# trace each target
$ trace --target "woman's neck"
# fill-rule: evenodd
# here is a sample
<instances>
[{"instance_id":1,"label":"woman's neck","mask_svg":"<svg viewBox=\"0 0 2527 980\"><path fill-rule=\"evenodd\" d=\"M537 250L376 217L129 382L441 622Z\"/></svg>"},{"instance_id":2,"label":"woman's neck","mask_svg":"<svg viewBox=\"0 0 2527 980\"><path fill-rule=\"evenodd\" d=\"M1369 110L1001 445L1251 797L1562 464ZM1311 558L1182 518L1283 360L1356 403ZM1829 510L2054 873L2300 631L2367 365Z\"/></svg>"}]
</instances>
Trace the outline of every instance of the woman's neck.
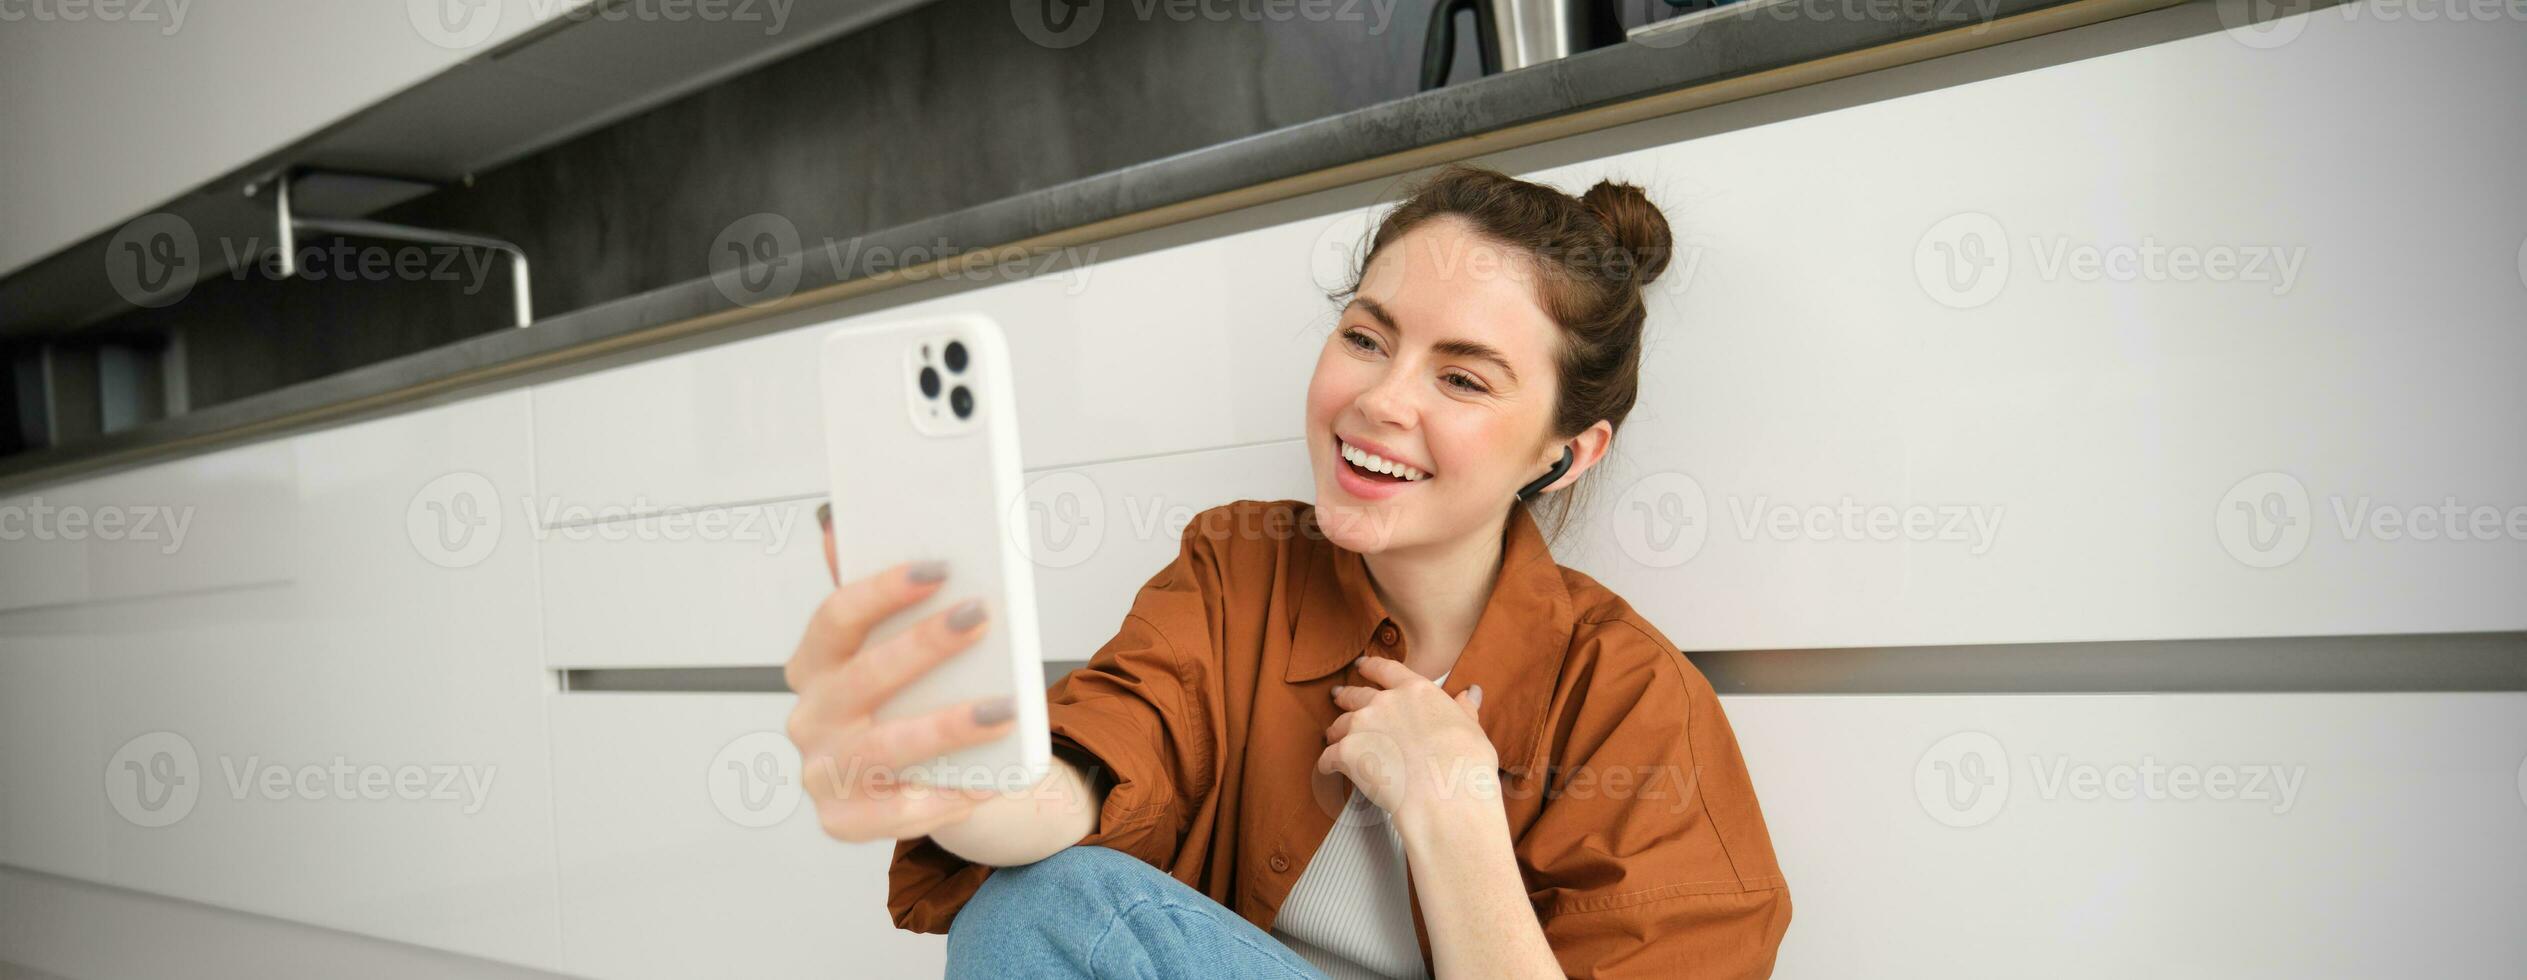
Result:
<instances>
[{"instance_id":1,"label":"woman's neck","mask_svg":"<svg viewBox=\"0 0 2527 980\"><path fill-rule=\"evenodd\" d=\"M1451 670L1476 626L1498 578L1505 522L1487 531L1405 551L1391 550L1363 557L1377 595L1405 635L1406 664L1425 677L1435 678Z\"/></svg>"}]
</instances>

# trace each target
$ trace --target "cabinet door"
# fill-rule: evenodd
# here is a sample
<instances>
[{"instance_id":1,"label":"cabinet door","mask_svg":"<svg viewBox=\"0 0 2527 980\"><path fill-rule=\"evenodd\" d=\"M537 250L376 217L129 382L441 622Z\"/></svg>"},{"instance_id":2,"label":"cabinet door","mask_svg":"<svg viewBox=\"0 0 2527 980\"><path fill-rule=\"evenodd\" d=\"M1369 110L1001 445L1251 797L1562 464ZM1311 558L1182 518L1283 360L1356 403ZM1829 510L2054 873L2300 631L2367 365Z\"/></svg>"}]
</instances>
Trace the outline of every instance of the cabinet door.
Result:
<instances>
[{"instance_id":1,"label":"cabinet door","mask_svg":"<svg viewBox=\"0 0 2527 980\"><path fill-rule=\"evenodd\" d=\"M546 531L540 541L548 662L555 667L775 666L788 660L809 613L831 588L811 500ZM1028 472L1026 511L1046 660L1083 661L1114 634L1140 585L1175 557L1183 525L1201 510L1241 498L1311 498L1311 475L1300 443L1286 442Z\"/></svg>"},{"instance_id":2,"label":"cabinet door","mask_svg":"<svg viewBox=\"0 0 2527 980\"><path fill-rule=\"evenodd\" d=\"M1721 699L1750 771L1797 912L1778 964L1783 977L1883 975L1889 964L1936 964L1942 975L2012 976L2041 961L2047 976L2104 978L2175 972L2205 976L2507 976L2527 954L2527 857L2526 694L2515 693L2063 695L1858 697L1752 696Z\"/></svg>"},{"instance_id":3,"label":"cabinet door","mask_svg":"<svg viewBox=\"0 0 2527 980\"><path fill-rule=\"evenodd\" d=\"M822 554L822 532L814 515L819 500L797 501L707 509L685 514L548 529L540 540L547 660L554 667L662 667L778 664L787 660L811 611L832 588Z\"/></svg>"},{"instance_id":4,"label":"cabinet door","mask_svg":"<svg viewBox=\"0 0 2527 980\"><path fill-rule=\"evenodd\" d=\"M822 834L812 805L798 791L798 758L782 731L793 698L786 695L572 694L553 697L555 804L561 864L562 922L568 972L609 978L938 976L944 968L945 936L896 930L885 905L892 843L845 844Z\"/></svg>"},{"instance_id":5,"label":"cabinet door","mask_svg":"<svg viewBox=\"0 0 2527 980\"><path fill-rule=\"evenodd\" d=\"M290 572L285 585L174 593L115 603L115 615L95 620L100 688L116 692L99 710L108 755L138 757L191 787L188 807L131 818L103 805L108 883L525 965L552 965L557 949L544 695L552 687L539 655L533 544L520 505L532 492L525 394L510 393L295 437L286 444L296 490L284 520L247 536L275 553L262 559Z\"/></svg>"},{"instance_id":6,"label":"cabinet door","mask_svg":"<svg viewBox=\"0 0 2527 980\"><path fill-rule=\"evenodd\" d=\"M89 547L84 538L66 535L56 517L64 508L88 506L88 483L42 489L0 499L0 552L0 613L25 608L75 603L90 596Z\"/></svg>"}]
</instances>

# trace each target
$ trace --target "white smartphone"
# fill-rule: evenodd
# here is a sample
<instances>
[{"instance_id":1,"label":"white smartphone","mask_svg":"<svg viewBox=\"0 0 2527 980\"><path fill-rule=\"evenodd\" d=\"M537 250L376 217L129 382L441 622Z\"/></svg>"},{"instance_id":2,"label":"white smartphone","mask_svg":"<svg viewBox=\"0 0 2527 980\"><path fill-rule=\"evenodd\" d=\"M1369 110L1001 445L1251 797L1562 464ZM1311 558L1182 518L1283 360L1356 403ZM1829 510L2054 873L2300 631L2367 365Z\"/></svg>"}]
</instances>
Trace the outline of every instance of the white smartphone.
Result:
<instances>
[{"instance_id":1,"label":"white smartphone","mask_svg":"<svg viewBox=\"0 0 2527 980\"><path fill-rule=\"evenodd\" d=\"M1010 358L1000 325L980 314L957 314L842 329L827 337L821 349L821 385L828 458L836 568L846 582L908 560L937 559L947 563L947 583L928 599L879 623L867 640L868 648L969 597L984 601L989 626L978 640L903 688L876 711L878 720L891 720L995 696L1012 696L1016 725L1004 737L903 767L901 775L933 785L1018 790L1042 780L1051 762L1028 529L1021 500L1024 490Z\"/></svg>"}]
</instances>

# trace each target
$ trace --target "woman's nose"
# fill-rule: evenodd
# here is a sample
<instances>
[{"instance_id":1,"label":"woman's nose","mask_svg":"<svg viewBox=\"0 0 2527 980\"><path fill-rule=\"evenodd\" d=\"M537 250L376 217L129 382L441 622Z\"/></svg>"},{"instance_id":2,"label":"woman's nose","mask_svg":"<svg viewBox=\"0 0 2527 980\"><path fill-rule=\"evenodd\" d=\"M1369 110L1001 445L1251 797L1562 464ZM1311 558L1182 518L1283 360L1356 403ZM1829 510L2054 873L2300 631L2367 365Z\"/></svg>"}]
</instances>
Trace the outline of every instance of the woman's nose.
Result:
<instances>
[{"instance_id":1,"label":"woman's nose","mask_svg":"<svg viewBox=\"0 0 2527 980\"><path fill-rule=\"evenodd\" d=\"M1413 417L1413 409L1409 392L1405 388L1402 372L1391 372L1361 394L1357 402L1364 415L1374 421L1400 427L1408 427Z\"/></svg>"}]
</instances>

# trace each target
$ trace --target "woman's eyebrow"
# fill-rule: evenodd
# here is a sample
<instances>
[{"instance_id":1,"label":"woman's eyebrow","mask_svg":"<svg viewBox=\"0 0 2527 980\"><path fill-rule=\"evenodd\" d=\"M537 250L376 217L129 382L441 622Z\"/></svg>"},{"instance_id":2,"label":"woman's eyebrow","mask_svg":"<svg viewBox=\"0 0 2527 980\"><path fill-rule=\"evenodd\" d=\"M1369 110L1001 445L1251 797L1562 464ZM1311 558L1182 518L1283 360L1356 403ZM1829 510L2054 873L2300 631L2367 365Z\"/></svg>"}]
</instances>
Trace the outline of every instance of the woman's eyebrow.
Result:
<instances>
[{"instance_id":1,"label":"woman's eyebrow","mask_svg":"<svg viewBox=\"0 0 2527 980\"><path fill-rule=\"evenodd\" d=\"M1519 384L1519 377L1506 356L1496 348L1478 341L1458 338L1452 338L1433 343L1433 349L1445 355L1488 360L1497 365L1513 386ZM1374 300L1364 297L1356 297L1351 301L1389 330L1401 335L1403 330L1391 313Z\"/></svg>"}]
</instances>

